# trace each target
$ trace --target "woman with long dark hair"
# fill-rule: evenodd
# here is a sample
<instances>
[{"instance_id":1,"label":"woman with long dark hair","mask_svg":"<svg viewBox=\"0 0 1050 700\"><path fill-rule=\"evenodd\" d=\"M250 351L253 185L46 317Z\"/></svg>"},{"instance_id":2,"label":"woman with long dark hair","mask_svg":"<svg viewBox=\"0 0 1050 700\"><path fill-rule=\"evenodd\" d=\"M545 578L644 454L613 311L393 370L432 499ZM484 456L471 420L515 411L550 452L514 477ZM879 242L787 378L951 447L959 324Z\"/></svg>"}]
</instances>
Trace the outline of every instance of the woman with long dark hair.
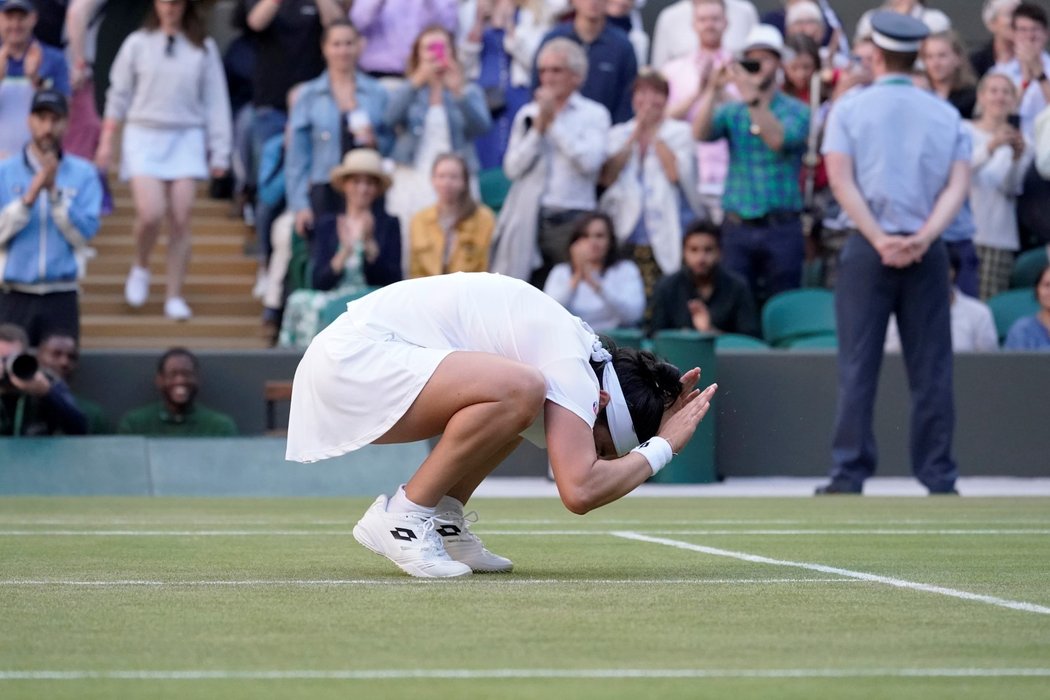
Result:
<instances>
[{"instance_id":1,"label":"woman with long dark hair","mask_svg":"<svg viewBox=\"0 0 1050 700\"><path fill-rule=\"evenodd\" d=\"M163 313L173 320L187 320L193 315L182 294L190 256L189 217L199 180L225 175L230 163L232 132L230 104L221 59L216 43L207 36L195 2L187 0L154 0L142 28L126 38L111 69L103 129L95 160L100 169L107 170L111 167L115 134L120 122L125 122L121 152L121 177L129 179L135 207L134 235L136 246L135 258L125 286L125 299L131 307L141 307L148 299L150 283L149 259L165 216L169 221L166 301Z\"/></svg>"},{"instance_id":2,"label":"woman with long dark hair","mask_svg":"<svg viewBox=\"0 0 1050 700\"><path fill-rule=\"evenodd\" d=\"M287 459L310 462L344 454L366 445L411 442L438 437L436 445L409 481L392 496L380 495L353 530L357 541L417 577L457 577L476 571L510 571L513 562L490 552L470 530L462 509L480 483L525 439L546 447L561 499L571 512L582 514L623 497L660 470L685 445L708 410L717 386L695 391L701 370L694 368L680 377L677 369L648 353L604 344L589 327L549 297L521 280L483 273L460 273L403 281L348 304L348 310L313 340L295 374L289 424Z\"/></svg>"}]
</instances>

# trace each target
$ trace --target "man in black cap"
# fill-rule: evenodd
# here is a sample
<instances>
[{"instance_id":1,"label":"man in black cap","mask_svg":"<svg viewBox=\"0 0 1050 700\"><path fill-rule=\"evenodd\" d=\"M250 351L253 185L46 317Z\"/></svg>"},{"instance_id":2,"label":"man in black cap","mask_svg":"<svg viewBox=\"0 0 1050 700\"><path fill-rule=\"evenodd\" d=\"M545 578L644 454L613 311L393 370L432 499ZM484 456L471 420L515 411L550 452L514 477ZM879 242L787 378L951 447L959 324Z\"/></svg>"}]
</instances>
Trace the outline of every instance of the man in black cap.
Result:
<instances>
[{"instance_id":1,"label":"man in black cap","mask_svg":"<svg viewBox=\"0 0 1050 700\"><path fill-rule=\"evenodd\" d=\"M897 13L879 12L872 17L875 84L839 99L830 114L823 147L830 184L839 203L851 220L852 231L841 253L835 294L838 334L839 402L833 437L831 482L816 493L860 493L864 480L874 474L877 461L872 419L888 317L896 313L912 397L911 452L913 474L933 493L955 493L957 468L951 453L954 419L947 249L940 236L957 215L967 195L970 177L970 142L957 111L950 104L914 86L910 76L921 43L929 31L921 21Z\"/></svg>"},{"instance_id":2,"label":"man in black cap","mask_svg":"<svg viewBox=\"0 0 1050 700\"><path fill-rule=\"evenodd\" d=\"M68 107L65 96L55 90L41 90L33 96L28 122L31 140L19 153L0 162L0 322L16 323L27 331L34 347L47 331L59 329L79 336L78 279L89 253L88 242L98 231L102 191L96 168L86 160L61 153L61 143L67 125Z\"/></svg>"},{"instance_id":3,"label":"man in black cap","mask_svg":"<svg viewBox=\"0 0 1050 700\"><path fill-rule=\"evenodd\" d=\"M0 0L0 158L7 157L20 150L29 136L25 128L25 117L35 91L42 88L53 88L64 94L69 95L68 68L64 53L59 49L42 43L32 36L38 15L34 4L29 0Z\"/></svg>"}]
</instances>

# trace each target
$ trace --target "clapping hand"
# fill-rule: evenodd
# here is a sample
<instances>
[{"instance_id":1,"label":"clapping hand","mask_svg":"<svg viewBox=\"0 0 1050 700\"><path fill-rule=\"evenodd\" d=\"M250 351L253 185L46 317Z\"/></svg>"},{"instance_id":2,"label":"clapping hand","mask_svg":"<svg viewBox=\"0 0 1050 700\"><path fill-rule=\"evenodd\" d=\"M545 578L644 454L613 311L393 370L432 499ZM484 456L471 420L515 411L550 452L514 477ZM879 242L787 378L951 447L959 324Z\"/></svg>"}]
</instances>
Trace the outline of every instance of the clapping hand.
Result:
<instances>
[{"instance_id":1,"label":"clapping hand","mask_svg":"<svg viewBox=\"0 0 1050 700\"><path fill-rule=\"evenodd\" d=\"M701 374L700 368L693 368L681 376L681 391L678 398L665 411L657 434L667 440L674 453L678 453L686 445L710 407L710 402L717 390L717 384L713 384L702 391L695 389Z\"/></svg>"}]
</instances>

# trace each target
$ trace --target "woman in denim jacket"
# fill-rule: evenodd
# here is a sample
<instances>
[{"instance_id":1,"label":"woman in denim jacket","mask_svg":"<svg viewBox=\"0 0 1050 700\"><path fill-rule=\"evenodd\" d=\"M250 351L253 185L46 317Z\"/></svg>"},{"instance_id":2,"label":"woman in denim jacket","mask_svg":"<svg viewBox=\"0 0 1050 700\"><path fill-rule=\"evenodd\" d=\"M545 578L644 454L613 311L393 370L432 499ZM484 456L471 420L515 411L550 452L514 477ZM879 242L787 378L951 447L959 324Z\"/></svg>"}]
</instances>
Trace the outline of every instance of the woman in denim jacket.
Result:
<instances>
[{"instance_id":1,"label":"woman in denim jacket","mask_svg":"<svg viewBox=\"0 0 1050 700\"><path fill-rule=\"evenodd\" d=\"M407 231L407 223L416 212L435 202L435 195L429 181L429 175L436 157L443 153L453 152L465 159L473 176L478 172L478 161L473 141L491 128L491 117L481 88L467 80L455 54L453 36L441 26L431 26L424 29L415 40L409 58L408 81L392 93L386 111L386 123L397 135L391 158L399 165L394 175L394 186L388 197L388 206L401 217ZM476 181L471 186L476 190Z\"/></svg>"},{"instance_id":2,"label":"woman in denim jacket","mask_svg":"<svg viewBox=\"0 0 1050 700\"><path fill-rule=\"evenodd\" d=\"M377 81L358 70L357 65L364 41L350 21L340 20L327 25L322 36L322 50L327 66L322 75L302 85L290 116L291 139L287 154L286 172L288 208L296 214L296 230L305 232L312 228L315 217L340 212L344 206L341 194L332 189L329 183L329 173L349 150L360 147L376 148L382 152L389 151L391 139L383 121L387 103L387 93Z\"/></svg>"}]
</instances>

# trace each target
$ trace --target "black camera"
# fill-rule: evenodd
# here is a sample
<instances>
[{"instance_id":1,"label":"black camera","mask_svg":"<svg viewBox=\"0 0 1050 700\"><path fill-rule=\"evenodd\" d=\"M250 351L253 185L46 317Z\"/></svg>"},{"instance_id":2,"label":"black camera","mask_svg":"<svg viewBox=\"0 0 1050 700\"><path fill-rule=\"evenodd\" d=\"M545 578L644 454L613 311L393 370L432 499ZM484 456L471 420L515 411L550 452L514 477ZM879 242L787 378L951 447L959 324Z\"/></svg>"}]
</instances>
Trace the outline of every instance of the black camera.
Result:
<instances>
[{"instance_id":1,"label":"black camera","mask_svg":"<svg viewBox=\"0 0 1050 700\"><path fill-rule=\"evenodd\" d=\"M0 362L0 387L6 387L13 386L9 377L14 377L22 381L29 381L34 377L39 368L37 358L30 354L23 353L14 355L4 358Z\"/></svg>"}]
</instances>

